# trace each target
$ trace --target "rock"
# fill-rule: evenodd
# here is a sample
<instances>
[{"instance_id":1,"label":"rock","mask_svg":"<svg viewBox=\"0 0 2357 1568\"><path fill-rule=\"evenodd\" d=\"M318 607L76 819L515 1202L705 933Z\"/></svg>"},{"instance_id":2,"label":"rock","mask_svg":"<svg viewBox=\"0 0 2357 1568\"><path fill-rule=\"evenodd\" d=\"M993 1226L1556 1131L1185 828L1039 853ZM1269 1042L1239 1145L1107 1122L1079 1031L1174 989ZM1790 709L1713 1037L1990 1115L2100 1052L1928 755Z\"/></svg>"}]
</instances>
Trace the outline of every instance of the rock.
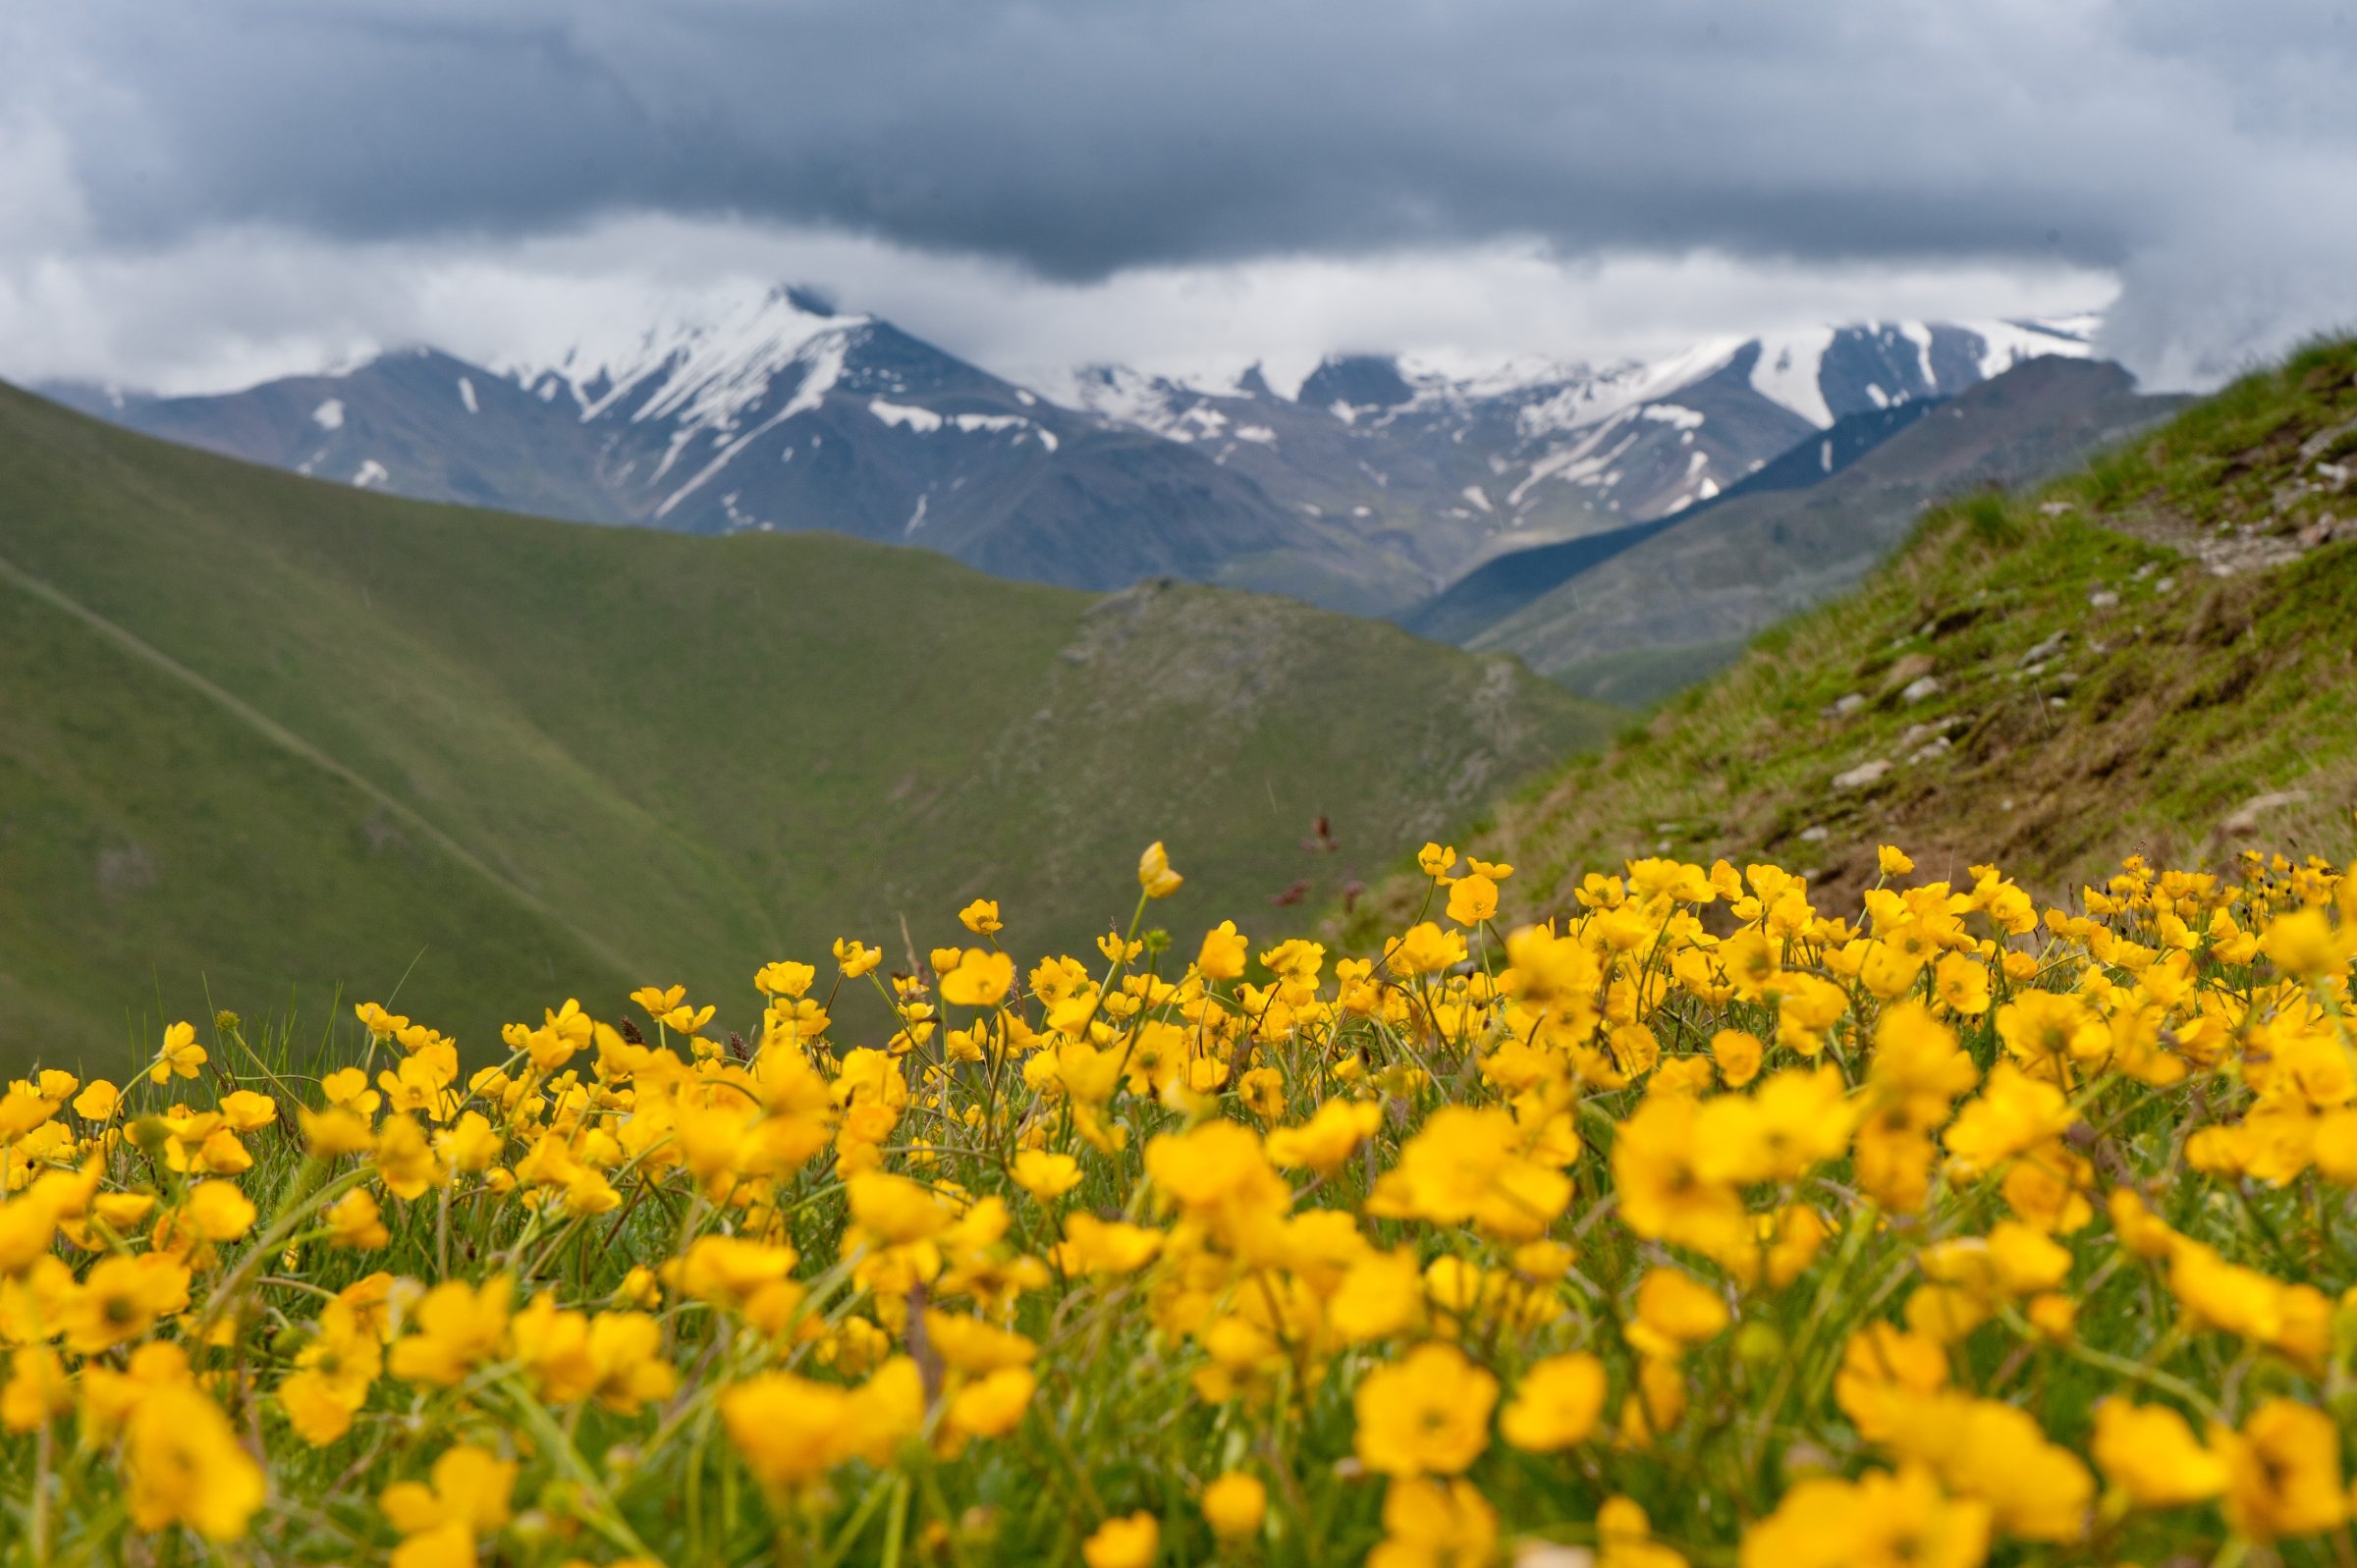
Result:
<instances>
[{"instance_id":1,"label":"rock","mask_svg":"<svg viewBox=\"0 0 2357 1568\"><path fill-rule=\"evenodd\" d=\"M1932 673L1937 666L1931 656L1917 651L1899 659L1891 668L1883 682L1883 689L1887 692L1905 686Z\"/></svg>"},{"instance_id":2,"label":"rock","mask_svg":"<svg viewBox=\"0 0 2357 1568\"><path fill-rule=\"evenodd\" d=\"M2088 597L2089 607L2098 610L2110 610L2117 607L2120 602L2120 596L2115 590L2102 589L2090 593Z\"/></svg>"},{"instance_id":3,"label":"rock","mask_svg":"<svg viewBox=\"0 0 2357 1568\"><path fill-rule=\"evenodd\" d=\"M2059 653L2068 639L2068 631L2058 631L2035 645L2020 656L2018 663L2024 667L2043 663Z\"/></svg>"},{"instance_id":4,"label":"rock","mask_svg":"<svg viewBox=\"0 0 2357 1568\"><path fill-rule=\"evenodd\" d=\"M2307 439L2299 450L2300 462L2313 462L2322 458L2340 438L2357 433L2357 417L2318 432Z\"/></svg>"},{"instance_id":5,"label":"rock","mask_svg":"<svg viewBox=\"0 0 2357 1568\"><path fill-rule=\"evenodd\" d=\"M2077 511L2073 503L2062 501L2051 501L2040 504L2038 509L2041 514L2048 516L2060 516Z\"/></svg>"},{"instance_id":6,"label":"rock","mask_svg":"<svg viewBox=\"0 0 2357 1568\"><path fill-rule=\"evenodd\" d=\"M1911 754L1907 760L1911 763L1920 763L1932 760L1951 750L1951 743L1946 735L1943 734L1937 736Z\"/></svg>"},{"instance_id":7,"label":"rock","mask_svg":"<svg viewBox=\"0 0 2357 1568\"><path fill-rule=\"evenodd\" d=\"M1801 841L1811 843L1818 843L1826 841L1830 838L1830 830L1823 825L1815 825L1801 831L1798 837Z\"/></svg>"},{"instance_id":8,"label":"rock","mask_svg":"<svg viewBox=\"0 0 2357 1568\"><path fill-rule=\"evenodd\" d=\"M2266 813L2309 799L2308 791L2300 789L2266 792L2252 798L2220 821L2218 832L2223 838L2245 838L2254 835L2260 826L2260 820Z\"/></svg>"},{"instance_id":9,"label":"rock","mask_svg":"<svg viewBox=\"0 0 2357 1568\"><path fill-rule=\"evenodd\" d=\"M1912 681L1902 689L1900 695L1903 702L1911 704L1925 700L1938 694L1943 688L1943 684L1936 676L1925 676Z\"/></svg>"},{"instance_id":10,"label":"rock","mask_svg":"<svg viewBox=\"0 0 2357 1568\"><path fill-rule=\"evenodd\" d=\"M2154 585L2154 591L2156 595L2165 595L2170 593L2176 585L2174 576L2165 576L2159 579Z\"/></svg>"},{"instance_id":11,"label":"rock","mask_svg":"<svg viewBox=\"0 0 2357 1568\"><path fill-rule=\"evenodd\" d=\"M1836 715L1845 717L1859 711L1866 706L1866 698L1861 694L1853 692L1840 697L1833 706L1833 710Z\"/></svg>"},{"instance_id":12,"label":"rock","mask_svg":"<svg viewBox=\"0 0 2357 1568\"><path fill-rule=\"evenodd\" d=\"M1838 791L1865 787L1879 781L1892 769L1892 763L1886 759L1875 759L1836 775L1831 781L1831 786Z\"/></svg>"}]
</instances>

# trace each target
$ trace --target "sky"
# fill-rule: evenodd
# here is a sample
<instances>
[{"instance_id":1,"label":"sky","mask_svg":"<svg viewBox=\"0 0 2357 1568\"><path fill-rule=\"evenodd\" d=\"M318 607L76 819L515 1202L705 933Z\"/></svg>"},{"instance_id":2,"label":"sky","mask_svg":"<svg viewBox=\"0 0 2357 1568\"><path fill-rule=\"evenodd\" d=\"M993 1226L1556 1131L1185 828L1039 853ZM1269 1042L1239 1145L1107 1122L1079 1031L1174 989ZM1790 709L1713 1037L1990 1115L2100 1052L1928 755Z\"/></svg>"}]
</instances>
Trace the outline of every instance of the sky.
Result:
<instances>
[{"instance_id":1,"label":"sky","mask_svg":"<svg viewBox=\"0 0 2357 1568\"><path fill-rule=\"evenodd\" d=\"M2206 387L2312 333L2357 321L2357 5L2324 0L225 0L180 8L119 0L12 0L0 13L0 375L179 391L222 389L420 342L491 363L551 358L588 323L694 312L739 290L798 281L1021 380L1086 361L1194 374L1349 351L1400 351L1445 367L1669 352L1699 339L1827 321L2106 311L2103 346L2155 387Z\"/></svg>"}]
</instances>

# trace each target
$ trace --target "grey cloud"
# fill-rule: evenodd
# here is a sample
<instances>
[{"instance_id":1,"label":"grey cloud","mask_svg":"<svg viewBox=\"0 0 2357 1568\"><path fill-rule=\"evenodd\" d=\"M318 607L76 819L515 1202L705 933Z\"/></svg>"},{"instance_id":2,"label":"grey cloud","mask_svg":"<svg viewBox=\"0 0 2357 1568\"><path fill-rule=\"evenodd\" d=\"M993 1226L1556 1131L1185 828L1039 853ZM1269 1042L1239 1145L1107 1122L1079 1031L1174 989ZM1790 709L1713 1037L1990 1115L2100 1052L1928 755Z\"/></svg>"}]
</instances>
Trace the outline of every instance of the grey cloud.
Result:
<instances>
[{"instance_id":1,"label":"grey cloud","mask_svg":"<svg viewBox=\"0 0 2357 1568\"><path fill-rule=\"evenodd\" d=\"M776 4L622 0L347 0L333 5L236 0L196 8L58 0L0 24L0 102L61 125L99 243L157 246L209 227L260 221L352 241L476 235L495 242L634 210L744 215L1010 260L1048 278L1090 279L1130 267L1535 237L1565 254L1704 248L1794 261L2009 259L2111 268L2153 292L2122 330L2166 337L2172 288L2284 261L2251 296L2315 310L2312 259L2269 246L2337 244L2348 225L2319 224L2266 169L2296 163L2344 182L2357 172L2357 26L2326 0L2220 8L2204 0L1997 0L1960 7L1902 0L1788 0L1776 6L1578 0L785 0Z\"/></svg>"},{"instance_id":2,"label":"grey cloud","mask_svg":"<svg viewBox=\"0 0 2357 1568\"><path fill-rule=\"evenodd\" d=\"M2275 120L2274 135L2349 135L2349 112L2298 27L2217 28L2204 9L1801 4L1761 7L1401 0L1231 0L832 3L775 5L246 3L171 9L117 2L62 12L37 41L118 91L48 104L70 127L103 231L135 241L220 219L274 219L355 238L459 231L515 232L620 207L744 212L1015 258L1052 276L1093 276L1124 265L1531 233L1569 246L1712 244L1796 256L2046 254L2110 265L2146 239L2181 181L2203 182L2240 121Z\"/></svg>"}]
</instances>

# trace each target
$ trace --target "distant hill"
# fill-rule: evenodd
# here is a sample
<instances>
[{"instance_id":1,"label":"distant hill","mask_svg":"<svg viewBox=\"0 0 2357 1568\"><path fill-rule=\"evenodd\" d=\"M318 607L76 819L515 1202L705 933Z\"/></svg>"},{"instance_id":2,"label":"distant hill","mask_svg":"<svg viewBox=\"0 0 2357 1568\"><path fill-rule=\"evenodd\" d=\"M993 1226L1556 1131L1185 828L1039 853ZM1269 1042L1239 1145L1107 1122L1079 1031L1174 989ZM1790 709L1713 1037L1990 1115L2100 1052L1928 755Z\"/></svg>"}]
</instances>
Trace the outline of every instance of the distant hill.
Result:
<instances>
[{"instance_id":1,"label":"distant hill","mask_svg":"<svg viewBox=\"0 0 2357 1568\"><path fill-rule=\"evenodd\" d=\"M1040 390L1015 386L876 317L846 314L800 291L773 290L707 316L643 324L602 323L554 360L479 366L428 349L391 352L339 374L291 378L231 394L164 399L82 386L43 389L78 407L147 433L365 489L592 521L632 521L685 532L822 531L934 549L1000 576L1103 590L1160 574L1288 594L1331 608L1382 616L1405 611L1492 556L1666 516L1725 492L1825 432L1842 446L1854 419L1951 396L2028 356L2088 354L2090 321L1869 324L1709 343L1666 359L1602 365L1534 364L1453 375L1383 355L1340 355L1282 390L1256 369L1201 386L1098 366Z\"/></svg>"},{"instance_id":2,"label":"distant hill","mask_svg":"<svg viewBox=\"0 0 2357 1568\"><path fill-rule=\"evenodd\" d=\"M1808 488L1764 489L1727 499L1573 572L1458 642L1472 649L1517 653L1539 671L1592 696L1641 706L1733 659L1749 636L1782 617L1824 601L1853 586L1904 540L1926 505L1974 490L2031 484L2165 416L2183 401L2139 395L2125 372L2111 364L2048 357L2030 361L1948 401Z\"/></svg>"},{"instance_id":3,"label":"distant hill","mask_svg":"<svg viewBox=\"0 0 2357 1568\"><path fill-rule=\"evenodd\" d=\"M1287 601L1155 581L1111 597L992 579L940 556L821 535L694 538L437 506L299 478L150 440L0 388L0 1060L121 1059L157 1020L223 1006L323 1018L332 994L387 999L483 1048L499 1023L578 992L610 1009L630 985L685 982L742 1025L754 967L787 956L823 963L837 935L882 944L895 961L956 934L952 913L971 896L999 897L1024 947L1082 946L1131 910L1137 850L1162 837L1189 883L1157 916L1178 927L1335 891L1534 769L1599 741L1615 718L1501 659L1470 656ZM1321 815L1341 849L1303 848Z\"/></svg>"},{"instance_id":4,"label":"distant hill","mask_svg":"<svg viewBox=\"0 0 2357 1568\"><path fill-rule=\"evenodd\" d=\"M2023 496L1977 495L1934 509L1896 555L1852 591L1758 634L1732 668L1678 697L1610 751L1574 761L1451 840L1516 864L1511 919L1562 911L1587 871L1615 871L1631 855L1770 860L1810 874L1820 908L1847 907L1875 877L1879 842L1907 849L1923 877L1967 881L1971 865L1996 862L2049 898L2065 899L2135 852L2158 864L2230 866L2246 846L2348 862L2357 848L2357 698L2349 681L2350 626L2357 618L2357 341L2310 348ZM1366 930L1415 904L1429 884L1408 873L1358 906Z\"/></svg>"}]
</instances>

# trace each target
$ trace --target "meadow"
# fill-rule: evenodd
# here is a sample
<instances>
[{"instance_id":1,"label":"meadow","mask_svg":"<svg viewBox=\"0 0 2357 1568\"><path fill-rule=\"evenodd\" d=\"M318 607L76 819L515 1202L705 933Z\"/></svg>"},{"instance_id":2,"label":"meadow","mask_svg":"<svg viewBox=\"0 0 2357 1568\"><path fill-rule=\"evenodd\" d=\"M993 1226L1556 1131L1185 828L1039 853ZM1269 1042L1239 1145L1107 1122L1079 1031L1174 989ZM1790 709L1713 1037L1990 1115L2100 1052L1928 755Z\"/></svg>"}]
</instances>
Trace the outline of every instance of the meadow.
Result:
<instances>
[{"instance_id":1,"label":"meadow","mask_svg":"<svg viewBox=\"0 0 2357 1568\"><path fill-rule=\"evenodd\" d=\"M2357 883L2324 862L2251 853L2220 875L2130 863L2056 908L1988 865L1936 881L1888 844L1862 896L1836 906L1779 866L1644 857L1580 881L1555 921L1501 923L1512 866L1426 845L1420 901L1362 959L1252 923L1167 934L1157 916L1184 878L1157 843L1138 862L1133 918L1076 955L1027 950L1019 905L937 910L913 969L860 932L746 976L764 1010L751 1040L712 1028L715 1001L665 984L555 1003L488 1045L363 1002L322 1054L229 1014L172 1025L129 1083L33 1070L0 1097L0 1499L8 1563L746 1564L1233 1563L1655 1568L2111 1563L2348 1564L2357 1063L2346 1022ZM864 992L890 1022L855 1039L832 1017Z\"/></svg>"}]
</instances>

